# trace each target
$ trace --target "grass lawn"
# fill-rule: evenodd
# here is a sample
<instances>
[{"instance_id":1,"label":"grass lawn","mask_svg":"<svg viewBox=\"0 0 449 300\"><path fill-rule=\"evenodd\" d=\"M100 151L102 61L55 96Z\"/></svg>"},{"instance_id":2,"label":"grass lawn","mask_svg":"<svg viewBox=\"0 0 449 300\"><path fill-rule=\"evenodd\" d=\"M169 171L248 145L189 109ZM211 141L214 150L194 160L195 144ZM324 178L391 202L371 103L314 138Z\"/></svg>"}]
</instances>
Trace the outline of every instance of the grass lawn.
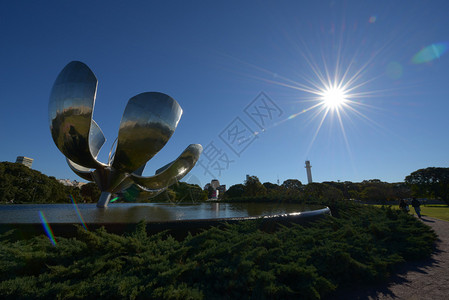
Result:
<instances>
[{"instance_id":1,"label":"grass lawn","mask_svg":"<svg viewBox=\"0 0 449 300\"><path fill-rule=\"evenodd\" d=\"M449 207L448 205L440 204L429 205L431 204L427 205L421 205L421 212L422 216L427 216L446 221L449 221ZM412 206L410 206L410 213L416 214ZM395 209L399 209L398 205L391 205L391 207ZM380 207L383 205L375 205L374 206Z\"/></svg>"},{"instance_id":2,"label":"grass lawn","mask_svg":"<svg viewBox=\"0 0 449 300\"><path fill-rule=\"evenodd\" d=\"M427 216L435 218L442 220L449 221L449 206L447 205L421 205L421 213L423 216ZM414 212L413 208L412 211Z\"/></svg>"}]
</instances>

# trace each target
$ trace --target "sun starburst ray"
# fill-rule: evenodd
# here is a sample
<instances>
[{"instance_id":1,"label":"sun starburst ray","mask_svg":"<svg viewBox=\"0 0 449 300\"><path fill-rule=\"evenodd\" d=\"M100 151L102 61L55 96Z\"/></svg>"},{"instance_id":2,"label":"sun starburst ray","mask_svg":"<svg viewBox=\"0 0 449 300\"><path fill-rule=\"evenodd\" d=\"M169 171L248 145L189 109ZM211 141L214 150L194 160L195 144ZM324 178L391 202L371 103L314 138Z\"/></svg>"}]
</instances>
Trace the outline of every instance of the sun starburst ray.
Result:
<instances>
[{"instance_id":1,"label":"sun starburst ray","mask_svg":"<svg viewBox=\"0 0 449 300\"><path fill-rule=\"evenodd\" d=\"M324 113L316 130L315 131L314 136L312 138L311 142L310 142L308 147L306 151L306 156L309 153L313 145L324 122L329 111L329 109L326 109Z\"/></svg>"}]
</instances>

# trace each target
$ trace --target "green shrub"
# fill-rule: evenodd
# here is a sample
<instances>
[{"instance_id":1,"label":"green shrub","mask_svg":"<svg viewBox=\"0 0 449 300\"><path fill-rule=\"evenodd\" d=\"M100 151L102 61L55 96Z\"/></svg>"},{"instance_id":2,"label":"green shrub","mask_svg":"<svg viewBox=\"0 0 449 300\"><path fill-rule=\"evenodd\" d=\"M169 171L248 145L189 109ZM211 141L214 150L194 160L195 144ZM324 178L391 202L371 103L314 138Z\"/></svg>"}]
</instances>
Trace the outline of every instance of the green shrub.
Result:
<instances>
[{"instance_id":1,"label":"green shrub","mask_svg":"<svg viewBox=\"0 0 449 300\"><path fill-rule=\"evenodd\" d=\"M107 233L104 229L93 232L84 231L80 226L75 238L57 238L58 242L54 247L44 235L27 240L13 240L11 233L0 236L0 297L8 299L33 298L39 299L50 298L73 299L79 298L182 299L319 299L329 294L339 286L385 280L399 263L407 260L424 258L431 254L436 236L431 230L413 217L390 209L337 203L333 206L339 217L327 217L305 227L294 225L269 233L260 230L261 221L247 221L219 228L212 228L194 236L190 235L179 242L166 233L147 236L144 222L131 234L121 236Z\"/></svg>"}]
</instances>

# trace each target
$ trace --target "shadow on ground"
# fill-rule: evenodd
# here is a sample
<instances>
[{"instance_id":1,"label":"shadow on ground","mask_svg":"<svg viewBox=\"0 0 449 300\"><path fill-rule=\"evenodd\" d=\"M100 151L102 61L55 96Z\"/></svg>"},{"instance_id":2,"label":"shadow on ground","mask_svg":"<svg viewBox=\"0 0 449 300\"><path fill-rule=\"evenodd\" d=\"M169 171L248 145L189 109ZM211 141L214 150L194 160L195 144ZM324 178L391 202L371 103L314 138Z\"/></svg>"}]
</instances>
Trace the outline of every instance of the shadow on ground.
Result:
<instances>
[{"instance_id":1,"label":"shadow on ground","mask_svg":"<svg viewBox=\"0 0 449 300\"><path fill-rule=\"evenodd\" d=\"M387 282L381 283L374 283L371 285L356 285L349 287L340 288L334 293L325 298L328 300L359 299L363 300L382 299L406 299L401 290L400 295L397 295L399 286L406 290L410 286L416 285L416 282L411 282L410 277L414 281L420 278L426 277L427 278L432 277L436 274L429 274L429 270L442 268L441 261L441 254L446 255L445 247L445 243L439 239L436 244L436 247L430 258L424 260L412 262L406 262L397 266L392 277L389 278ZM431 227L435 226L436 221L423 216L422 221ZM406 275L411 273L416 274L412 277ZM436 277L434 280L438 280Z\"/></svg>"},{"instance_id":2,"label":"shadow on ground","mask_svg":"<svg viewBox=\"0 0 449 300\"><path fill-rule=\"evenodd\" d=\"M434 258L430 258L425 260L414 262L409 262L399 265L395 271L395 273L387 282L374 285L359 285L352 287L343 288L338 290L324 299L328 300L333 299L339 300L348 299L378 299L379 297L398 298L390 289L391 286L412 283L403 276L409 272L416 272L425 275L429 275L425 269L431 267L435 267L439 264ZM432 256L442 251L439 250L435 250Z\"/></svg>"}]
</instances>

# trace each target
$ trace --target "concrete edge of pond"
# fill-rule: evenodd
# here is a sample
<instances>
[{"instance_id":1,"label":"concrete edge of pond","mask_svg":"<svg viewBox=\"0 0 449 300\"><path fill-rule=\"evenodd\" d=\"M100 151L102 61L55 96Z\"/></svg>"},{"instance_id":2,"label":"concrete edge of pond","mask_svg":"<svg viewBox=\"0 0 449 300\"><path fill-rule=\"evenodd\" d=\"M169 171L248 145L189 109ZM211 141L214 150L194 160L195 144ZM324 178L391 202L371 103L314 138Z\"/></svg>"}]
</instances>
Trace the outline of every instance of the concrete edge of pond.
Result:
<instances>
[{"instance_id":1,"label":"concrete edge of pond","mask_svg":"<svg viewBox=\"0 0 449 300\"><path fill-rule=\"evenodd\" d=\"M306 224L331 214L330 208L326 207L321 209L310 211L286 214L252 217L227 218L211 219L181 220L150 222L146 222L146 229L148 234L155 234L164 231L168 231L168 233L176 238L180 238L184 237L189 233L196 234L206 229L216 226L222 226L225 224L235 224L242 221L253 220L261 220L260 229L269 232L275 230L280 225L288 226L292 223L297 224ZM37 235L46 234L42 223L10 223L8 224L0 224L0 235L11 230L16 230L14 235L23 238L29 238ZM123 234L134 230L139 222L131 223L86 223L88 230L92 231L104 227L108 233ZM76 225L81 226L81 223L51 223L50 226L55 236L70 237L75 236L78 229Z\"/></svg>"}]
</instances>

